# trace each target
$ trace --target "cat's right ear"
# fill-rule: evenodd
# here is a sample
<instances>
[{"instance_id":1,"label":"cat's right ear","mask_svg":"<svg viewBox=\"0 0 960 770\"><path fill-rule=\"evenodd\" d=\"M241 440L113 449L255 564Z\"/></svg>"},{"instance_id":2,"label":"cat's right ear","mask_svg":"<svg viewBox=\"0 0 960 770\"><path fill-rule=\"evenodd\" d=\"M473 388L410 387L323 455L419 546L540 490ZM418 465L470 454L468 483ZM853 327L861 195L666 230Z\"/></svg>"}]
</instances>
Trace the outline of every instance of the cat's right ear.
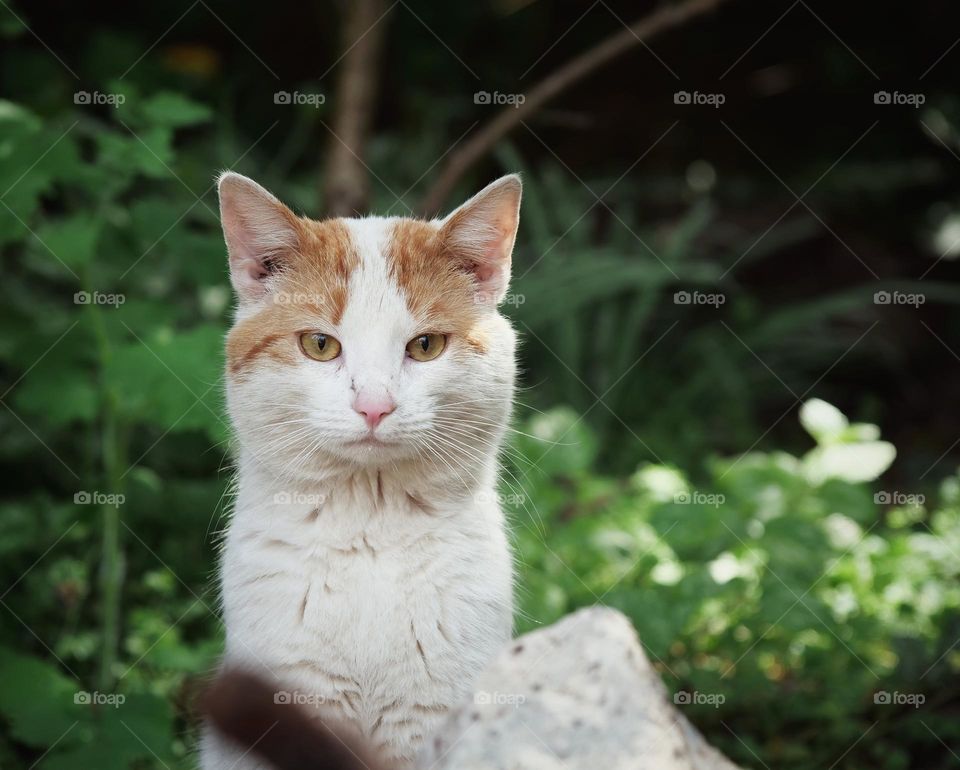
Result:
<instances>
[{"instance_id":1,"label":"cat's right ear","mask_svg":"<svg viewBox=\"0 0 960 770\"><path fill-rule=\"evenodd\" d=\"M296 215L267 190L249 178L233 172L224 172L218 179L221 221L228 252L231 280L240 301L257 301L268 292L267 280L283 268L284 263L298 251L299 239Z\"/></svg>"}]
</instances>

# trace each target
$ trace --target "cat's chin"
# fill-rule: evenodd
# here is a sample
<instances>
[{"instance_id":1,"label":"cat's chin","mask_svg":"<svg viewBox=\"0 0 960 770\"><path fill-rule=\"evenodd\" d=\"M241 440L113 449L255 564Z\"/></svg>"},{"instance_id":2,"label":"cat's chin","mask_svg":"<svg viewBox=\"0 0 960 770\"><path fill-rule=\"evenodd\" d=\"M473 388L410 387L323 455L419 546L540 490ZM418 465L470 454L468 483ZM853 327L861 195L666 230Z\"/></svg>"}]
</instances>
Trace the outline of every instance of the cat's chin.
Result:
<instances>
[{"instance_id":1,"label":"cat's chin","mask_svg":"<svg viewBox=\"0 0 960 770\"><path fill-rule=\"evenodd\" d=\"M373 436L366 436L361 438L345 441L335 448L331 448L333 454L341 460L351 464L363 467L368 467L403 461L417 460L420 456L417 447L407 442L380 438Z\"/></svg>"},{"instance_id":2,"label":"cat's chin","mask_svg":"<svg viewBox=\"0 0 960 770\"><path fill-rule=\"evenodd\" d=\"M396 445L396 442L385 440L377 436L370 434L349 442L348 445L352 447L375 449L384 448L388 448Z\"/></svg>"}]
</instances>

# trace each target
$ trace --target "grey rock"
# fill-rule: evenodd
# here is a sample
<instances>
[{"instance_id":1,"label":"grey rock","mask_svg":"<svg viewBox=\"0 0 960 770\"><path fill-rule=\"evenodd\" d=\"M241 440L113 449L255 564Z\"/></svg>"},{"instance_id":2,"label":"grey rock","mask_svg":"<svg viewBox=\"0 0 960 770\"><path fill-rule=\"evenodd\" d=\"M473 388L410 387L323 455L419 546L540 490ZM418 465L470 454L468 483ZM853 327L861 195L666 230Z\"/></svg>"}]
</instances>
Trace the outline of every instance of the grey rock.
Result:
<instances>
[{"instance_id":1,"label":"grey rock","mask_svg":"<svg viewBox=\"0 0 960 770\"><path fill-rule=\"evenodd\" d=\"M546 628L522 636L505 649L480 678L472 700L455 709L427 747L418 765L425 769L442 770L739 770L735 765L710 746L673 703L657 672L653 669L628 618L614 610L596 607L579 611Z\"/></svg>"}]
</instances>

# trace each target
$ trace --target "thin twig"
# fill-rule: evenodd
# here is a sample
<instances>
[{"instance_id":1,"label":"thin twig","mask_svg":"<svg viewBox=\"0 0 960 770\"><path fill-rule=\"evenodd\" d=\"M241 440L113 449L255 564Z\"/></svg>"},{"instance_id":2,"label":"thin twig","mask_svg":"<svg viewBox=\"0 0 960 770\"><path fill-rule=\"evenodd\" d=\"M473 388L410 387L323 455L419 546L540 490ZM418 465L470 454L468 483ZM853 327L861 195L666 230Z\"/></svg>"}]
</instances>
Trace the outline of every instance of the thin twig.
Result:
<instances>
[{"instance_id":1,"label":"thin twig","mask_svg":"<svg viewBox=\"0 0 960 770\"><path fill-rule=\"evenodd\" d=\"M507 106L483 128L448 157L439 175L426 194L419 208L421 215L430 216L437 214L465 172L486 155L501 139L522 122L527 120L553 98L600 67L634 47L665 31L678 26L719 6L728 0L688 0L682 3L665 6L617 32L569 61L537 84L526 94L524 103L518 107Z\"/></svg>"}]
</instances>

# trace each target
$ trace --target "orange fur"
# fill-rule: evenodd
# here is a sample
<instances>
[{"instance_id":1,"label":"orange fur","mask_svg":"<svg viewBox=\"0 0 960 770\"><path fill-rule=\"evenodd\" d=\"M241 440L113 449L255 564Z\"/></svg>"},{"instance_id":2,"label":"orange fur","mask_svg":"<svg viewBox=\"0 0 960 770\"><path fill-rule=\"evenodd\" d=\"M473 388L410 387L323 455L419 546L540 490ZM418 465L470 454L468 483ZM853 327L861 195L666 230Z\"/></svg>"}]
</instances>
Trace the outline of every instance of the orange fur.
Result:
<instances>
[{"instance_id":1,"label":"orange fur","mask_svg":"<svg viewBox=\"0 0 960 770\"><path fill-rule=\"evenodd\" d=\"M281 255L279 272L271 279L273 299L255 314L234 325L227 338L227 360L230 373L239 374L262 354L285 363L294 363L299 355L296 336L298 332L326 324L336 325L340 321L347 302L349 277L359 260L345 224L337 219L321 221L293 217L292 221L297 233L298 247L295 253Z\"/></svg>"},{"instance_id":2,"label":"orange fur","mask_svg":"<svg viewBox=\"0 0 960 770\"><path fill-rule=\"evenodd\" d=\"M267 356L283 363L294 364L298 355L296 333L307 329L339 324L348 299L350 273L357 267L359 259L345 224L337 219L318 221L291 216L291 223L297 232L298 248L294 253L279 256L279 272L271 279L274 300L249 317L237 323L227 337L227 360L230 373L236 375L248 368L258 357ZM423 330L455 335L481 354L487 350L488 343L482 328L482 312L475 300L474 284L463 260L449 249L436 225L421 220L400 220L394 226L386 254L392 274L405 297L411 313L425 325Z\"/></svg>"},{"instance_id":3,"label":"orange fur","mask_svg":"<svg viewBox=\"0 0 960 770\"><path fill-rule=\"evenodd\" d=\"M447 248L436 225L418 220L400 220L393 229L387 255L391 272L404 294L411 314L428 326L422 331L434 331L458 336L479 352L485 352L487 344L479 324L483 315L475 299L474 282L459 257Z\"/></svg>"}]
</instances>

